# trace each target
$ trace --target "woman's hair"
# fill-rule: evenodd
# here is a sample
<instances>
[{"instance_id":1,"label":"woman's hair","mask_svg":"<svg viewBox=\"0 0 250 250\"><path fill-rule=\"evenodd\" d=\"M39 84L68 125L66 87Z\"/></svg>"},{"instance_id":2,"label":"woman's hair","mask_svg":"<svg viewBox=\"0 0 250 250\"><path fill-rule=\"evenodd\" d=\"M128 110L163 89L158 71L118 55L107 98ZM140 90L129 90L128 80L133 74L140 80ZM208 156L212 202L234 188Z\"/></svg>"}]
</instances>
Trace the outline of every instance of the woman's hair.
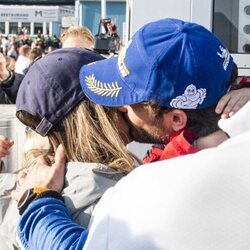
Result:
<instances>
[{"instance_id":1,"label":"woman's hair","mask_svg":"<svg viewBox=\"0 0 250 250\"><path fill-rule=\"evenodd\" d=\"M130 172L134 167L134 159L131 153L126 148L117 130L117 110L109 108L107 109L86 99L79 104L61 121L48 133L48 139L54 152L59 145L62 144L68 161L91 162L104 164L112 168L121 170L126 173ZM19 111L16 116L22 121L27 124L27 119L30 126L34 127L39 123L39 119L24 111Z\"/></svg>"}]
</instances>

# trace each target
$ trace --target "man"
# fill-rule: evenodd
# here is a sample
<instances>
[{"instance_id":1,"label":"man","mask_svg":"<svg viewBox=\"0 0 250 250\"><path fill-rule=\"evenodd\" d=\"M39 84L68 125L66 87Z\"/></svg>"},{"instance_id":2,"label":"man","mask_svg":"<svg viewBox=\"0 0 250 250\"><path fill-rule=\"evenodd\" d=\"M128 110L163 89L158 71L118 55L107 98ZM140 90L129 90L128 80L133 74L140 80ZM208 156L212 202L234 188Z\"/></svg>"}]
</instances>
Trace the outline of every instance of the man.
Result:
<instances>
[{"instance_id":1,"label":"man","mask_svg":"<svg viewBox=\"0 0 250 250\"><path fill-rule=\"evenodd\" d=\"M130 134L134 140L140 142L165 144L164 149L154 148L152 153L144 162L149 162L166 159L195 152L204 148L216 146L227 138L226 134L218 130L217 124L219 117L214 111L218 101L227 91L237 78L234 74L232 58L226 48L210 32L199 26L187 24L178 20L168 19L146 25L138 32L134 36L126 48L122 51L118 57L114 57L109 60L87 66L82 69L80 76L83 90L90 100L100 105L118 107L130 125ZM202 43L211 43L205 52Z\"/></svg>"},{"instance_id":2,"label":"man","mask_svg":"<svg viewBox=\"0 0 250 250\"><path fill-rule=\"evenodd\" d=\"M247 249L250 243L249 235L250 231L250 217L248 213L250 207L249 174L250 176L249 161L250 124L249 122L250 102L233 117L223 121L223 127L232 137L218 147L204 150L194 154L144 165L138 168L105 193L95 209L89 231L89 235L84 249L117 249L121 250L132 249L140 249L159 250L172 249L185 250L189 249L196 250L204 249L209 250L232 250L237 249L242 250Z\"/></svg>"},{"instance_id":3,"label":"man","mask_svg":"<svg viewBox=\"0 0 250 250\"><path fill-rule=\"evenodd\" d=\"M75 47L82 48L93 49L94 45L94 38L92 34L88 28L87 27L73 26L67 29L61 34L60 39L62 43L62 47L65 48Z\"/></svg>"},{"instance_id":4,"label":"man","mask_svg":"<svg viewBox=\"0 0 250 250\"><path fill-rule=\"evenodd\" d=\"M135 34L126 51L118 57L92 64L82 68L81 75L81 84L87 96L96 103L108 106L118 106L120 110L131 123L131 129L130 133L136 140L143 140L148 138L152 141L164 142L167 136L172 136L174 132L183 131L187 125L188 115L182 110L187 109L205 109L214 106L218 101L228 90L233 68L233 62L228 52L221 43L208 31L201 26L172 19L167 19L146 25ZM18 233L24 247L40 249L39 239L46 236L49 230L51 236L47 240L48 248L57 247L60 242L62 248L72 242L80 249L86 240L87 231L74 224L71 220L64 205L61 201L59 193L63 185L63 171L61 156L63 150L59 150L56 156L56 162L52 168L48 168L44 180L39 174L39 183L36 173L42 173L44 169L43 162L31 168L26 178L22 184L22 189L33 187L53 189L53 195L40 193L35 201L30 204L30 192L22 196L23 204L28 206L21 220ZM147 249L155 249L150 239L145 236L142 240L148 239ZM153 108L159 109L159 114L150 114ZM64 227L73 232L69 235L64 233ZM119 249L124 244L120 242L121 246L112 245L112 249ZM162 197L165 203L169 197L170 193L166 197ZM209 44L205 52L202 45ZM109 243L105 235L101 240ZM128 249L136 249L125 244ZM106 231L101 233L107 234L110 227ZM138 247L138 249L145 249L145 243L142 248ZM46 218L42 216L46 210ZM167 244L163 241L165 245L163 249L167 248ZM143 101L150 104L143 105ZM130 105L139 103L135 107ZM214 138L219 139L216 133ZM141 197L137 196L139 203ZM110 226L116 221L112 220ZM49 200L53 205L48 205ZM143 219L137 214L142 222ZM108 245L103 243L104 248ZM129 211L132 216L133 211ZM142 204L147 205L141 200ZM168 161L163 164L167 165ZM157 186L156 182L153 186Z\"/></svg>"},{"instance_id":5,"label":"man","mask_svg":"<svg viewBox=\"0 0 250 250\"><path fill-rule=\"evenodd\" d=\"M19 55L15 65L15 71L16 73L24 75L30 65L31 61L30 62L29 56L31 49L32 48L28 45L24 45L20 47L19 51Z\"/></svg>"}]
</instances>

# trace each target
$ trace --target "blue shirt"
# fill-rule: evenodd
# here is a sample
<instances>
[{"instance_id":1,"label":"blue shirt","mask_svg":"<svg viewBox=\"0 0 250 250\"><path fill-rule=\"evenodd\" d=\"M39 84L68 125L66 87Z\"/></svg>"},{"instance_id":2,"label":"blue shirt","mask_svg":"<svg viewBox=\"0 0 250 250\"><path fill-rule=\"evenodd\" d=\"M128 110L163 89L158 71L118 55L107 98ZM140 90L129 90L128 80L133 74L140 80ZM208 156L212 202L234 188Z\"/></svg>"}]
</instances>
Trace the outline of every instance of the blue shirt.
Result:
<instances>
[{"instance_id":1,"label":"blue shirt","mask_svg":"<svg viewBox=\"0 0 250 250\"><path fill-rule=\"evenodd\" d=\"M19 241L25 250L31 249L42 250L47 249L54 250L73 249L75 250L82 249L85 243L88 233L88 229L85 229L72 221L71 215L69 213L64 203L58 199L52 198L41 198L31 203L26 210L22 216L17 228L18 237Z\"/></svg>"}]
</instances>

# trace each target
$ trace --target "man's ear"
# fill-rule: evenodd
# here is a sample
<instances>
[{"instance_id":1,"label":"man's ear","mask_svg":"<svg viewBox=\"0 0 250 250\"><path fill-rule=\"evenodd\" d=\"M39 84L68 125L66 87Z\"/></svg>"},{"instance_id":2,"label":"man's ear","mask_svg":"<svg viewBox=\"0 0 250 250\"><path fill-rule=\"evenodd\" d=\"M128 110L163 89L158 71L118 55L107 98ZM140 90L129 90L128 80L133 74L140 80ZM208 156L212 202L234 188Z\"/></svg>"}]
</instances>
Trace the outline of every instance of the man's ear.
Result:
<instances>
[{"instance_id":1,"label":"man's ear","mask_svg":"<svg viewBox=\"0 0 250 250\"><path fill-rule=\"evenodd\" d=\"M121 112L127 113L128 111L128 106L126 105L124 106L117 107L117 110Z\"/></svg>"},{"instance_id":2,"label":"man's ear","mask_svg":"<svg viewBox=\"0 0 250 250\"><path fill-rule=\"evenodd\" d=\"M164 121L165 124L174 132L180 131L180 130L184 129L187 123L187 116L185 112L181 110L177 109L173 109L172 111L168 112L163 115Z\"/></svg>"}]
</instances>

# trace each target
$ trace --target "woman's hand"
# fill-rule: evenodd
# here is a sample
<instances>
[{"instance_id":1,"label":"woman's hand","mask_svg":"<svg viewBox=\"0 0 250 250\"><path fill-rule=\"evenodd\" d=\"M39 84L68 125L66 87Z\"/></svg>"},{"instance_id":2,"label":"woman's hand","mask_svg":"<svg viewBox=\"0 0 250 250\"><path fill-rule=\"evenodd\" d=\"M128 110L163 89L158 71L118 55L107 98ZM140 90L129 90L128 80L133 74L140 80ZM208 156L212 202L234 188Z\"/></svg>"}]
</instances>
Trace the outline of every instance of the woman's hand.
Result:
<instances>
[{"instance_id":1,"label":"woman's hand","mask_svg":"<svg viewBox=\"0 0 250 250\"><path fill-rule=\"evenodd\" d=\"M228 118L232 116L239 110L249 101L250 101L250 88L240 88L242 89L234 90L233 90L229 92L221 98L216 107L215 112L219 114L221 114L221 118Z\"/></svg>"}]
</instances>

